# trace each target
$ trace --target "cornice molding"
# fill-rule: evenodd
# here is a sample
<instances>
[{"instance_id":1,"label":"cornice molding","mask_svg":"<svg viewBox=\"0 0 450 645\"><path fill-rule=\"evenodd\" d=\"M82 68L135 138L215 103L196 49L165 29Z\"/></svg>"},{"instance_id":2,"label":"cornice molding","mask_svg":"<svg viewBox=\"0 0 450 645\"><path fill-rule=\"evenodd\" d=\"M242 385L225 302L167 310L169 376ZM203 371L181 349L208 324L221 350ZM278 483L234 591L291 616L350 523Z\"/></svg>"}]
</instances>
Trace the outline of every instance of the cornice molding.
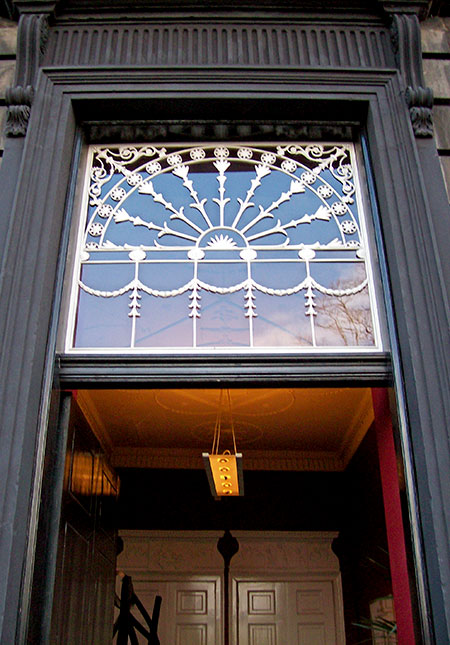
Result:
<instances>
[{"instance_id":1,"label":"cornice molding","mask_svg":"<svg viewBox=\"0 0 450 645\"><path fill-rule=\"evenodd\" d=\"M212 12L216 13L220 11L237 13L245 11L283 11L322 14L345 13L354 14L375 14L378 8L376 0L330 0L326 2L322 0L258 0L241 0L238 4L232 0L224 0L219 3L213 0L154 0L150 3L146 0L85 0L69 0L64 3L64 13L79 14L103 13L140 12L144 11L148 13L159 12Z\"/></svg>"},{"instance_id":2,"label":"cornice molding","mask_svg":"<svg viewBox=\"0 0 450 645\"><path fill-rule=\"evenodd\" d=\"M250 471L263 470L286 471L329 472L340 472L344 470L344 463L336 453L294 451L246 450L244 456L244 469ZM111 454L111 461L114 468L193 469L203 469L203 463L200 451L189 449L163 448L157 449L142 447L115 447Z\"/></svg>"},{"instance_id":3,"label":"cornice molding","mask_svg":"<svg viewBox=\"0 0 450 645\"><path fill-rule=\"evenodd\" d=\"M402 14L414 15L419 18L423 19L427 16L429 1L427 0L378 0L387 15Z\"/></svg>"},{"instance_id":4,"label":"cornice molding","mask_svg":"<svg viewBox=\"0 0 450 645\"><path fill-rule=\"evenodd\" d=\"M58 20L52 29L45 65L51 67L66 66L121 68L125 66L154 68L162 65L169 70L192 67L199 72L206 66L242 69L244 65L257 69L287 66L294 68L328 68L369 69L394 68L395 64L388 30L383 23L359 23L356 27L353 22L323 23L316 16L307 22L301 21L302 14L293 14L283 20L278 14L269 20L257 15L236 19L231 16L219 17L212 12L207 16L198 17L149 15L145 21L131 21L128 17L119 22L112 19L62 23Z\"/></svg>"},{"instance_id":5,"label":"cornice molding","mask_svg":"<svg viewBox=\"0 0 450 645\"><path fill-rule=\"evenodd\" d=\"M333 578L339 574L339 561L332 549L332 543L338 534L334 532L281 532L267 531L261 532L233 530L232 535L239 540L239 550L232 560L232 570L234 578L257 574L279 574L279 580L286 579L299 574L305 579L309 576L328 576ZM124 550L119 557L117 566L132 573L134 580L149 579L154 575L187 574L209 574L223 571L223 561L217 549L217 541L220 534L212 531L157 531L128 530L119 532L124 541Z\"/></svg>"},{"instance_id":6,"label":"cornice molding","mask_svg":"<svg viewBox=\"0 0 450 645\"><path fill-rule=\"evenodd\" d=\"M18 10L20 15L29 14L38 14L43 13L49 15L54 12L59 0L13 0L13 4Z\"/></svg>"}]
</instances>

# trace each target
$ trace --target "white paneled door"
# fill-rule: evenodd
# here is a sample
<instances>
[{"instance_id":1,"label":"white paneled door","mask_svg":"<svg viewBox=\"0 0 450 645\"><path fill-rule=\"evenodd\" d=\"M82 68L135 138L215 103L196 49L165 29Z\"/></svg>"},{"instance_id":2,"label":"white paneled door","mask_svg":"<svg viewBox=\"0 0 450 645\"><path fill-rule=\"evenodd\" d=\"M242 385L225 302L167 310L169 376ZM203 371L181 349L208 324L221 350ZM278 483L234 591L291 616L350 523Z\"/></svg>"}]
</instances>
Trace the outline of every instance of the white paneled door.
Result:
<instances>
[{"instance_id":1,"label":"white paneled door","mask_svg":"<svg viewBox=\"0 0 450 645\"><path fill-rule=\"evenodd\" d=\"M136 593L151 616L155 596L160 595L163 599L158 630L158 635L162 645L218 645L220 641L220 578L212 579L210 577L203 580L191 580L187 579L164 581L135 580L133 584ZM147 641L139 635L139 644Z\"/></svg>"},{"instance_id":2,"label":"white paneled door","mask_svg":"<svg viewBox=\"0 0 450 645\"><path fill-rule=\"evenodd\" d=\"M255 645L275 645L279 643L287 643L287 634L285 620L280 610L286 606L286 589L282 583L255 581L251 582L238 582L237 587L237 622L238 642Z\"/></svg>"},{"instance_id":3,"label":"white paneled door","mask_svg":"<svg viewBox=\"0 0 450 645\"><path fill-rule=\"evenodd\" d=\"M240 547L231 564L230 597L231 638L230 645L341 645L345 644L339 563L331 548L335 533L271 533L235 532ZM119 567L132 577L135 591L151 615L155 596L160 594L162 601L158 633L161 645L223 645L223 561L217 549L217 543L220 533L190 532L123 531L124 551L119 558Z\"/></svg>"},{"instance_id":4,"label":"white paneled door","mask_svg":"<svg viewBox=\"0 0 450 645\"><path fill-rule=\"evenodd\" d=\"M332 581L296 581L274 582L258 580L251 581L237 581L235 588L236 592L238 645L320 645L334 645L338 642L335 615L336 611Z\"/></svg>"},{"instance_id":5,"label":"white paneled door","mask_svg":"<svg viewBox=\"0 0 450 645\"><path fill-rule=\"evenodd\" d=\"M336 630L335 613L336 609L332 581L279 581L254 580L236 582L232 599L232 609L236 622L232 645L337 645L339 641ZM202 580L152 581L141 580L134 583L136 593L151 614L155 595L161 595L165 601L162 606L158 633L162 645L217 645L221 643L220 581L209 579ZM146 642L139 636L139 642Z\"/></svg>"}]
</instances>

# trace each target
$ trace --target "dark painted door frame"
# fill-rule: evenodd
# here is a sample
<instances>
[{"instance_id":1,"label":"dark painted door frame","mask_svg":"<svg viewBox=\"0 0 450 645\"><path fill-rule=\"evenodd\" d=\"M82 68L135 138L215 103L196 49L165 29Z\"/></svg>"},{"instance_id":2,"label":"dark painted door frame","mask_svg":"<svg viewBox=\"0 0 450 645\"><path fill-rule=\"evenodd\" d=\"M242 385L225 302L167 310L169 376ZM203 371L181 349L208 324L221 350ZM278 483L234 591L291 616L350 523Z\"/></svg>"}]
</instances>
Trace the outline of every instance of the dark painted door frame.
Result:
<instances>
[{"instance_id":1,"label":"dark painted door frame","mask_svg":"<svg viewBox=\"0 0 450 645\"><path fill-rule=\"evenodd\" d=\"M338 106L346 106L350 120L361 120L366 132L380 214L380 227L389 271L384 285L391 340L394 346L393 369L401 421L402 448L408 465L411 523L415 539L417 576L422 583L423 615L429 595L434 626L429 631L424 617L424 642L445 642L449 632L445 617L445 585L450 573L440 563L449 561L444 495L450 476L450 464L440 452L448 440L446 418L447 356L445 350L446 317L441 267L436 250L436 227L443 215L435 212L432 196L424 184L398 73L394 70L340 70L244 69L241 77L236 70L217 67L213 69L129 69L101 68L45 68L40 73L11 220L7 256L10 281L2 282L2 295L7 313L0 322L6 349L2 361L6 387L1 399L8 457L19 487L6 493L12 530L3 543L4 553L11 554L14 536L20 535L14 544L16 556L4 569L9 589L1 642L14 643L19 606L26 617L29 599L26 591L32 572L50 392L56 372L64 387L75 385L140 386L202 384L258 385L314 382L320 384L343 383L339 363L320 361L266 357L246 359L235 356L223 361L154 359L77 361L55 359L57 327L73 185L73 152L77 145L77 123L86 118L113 118L118 106L134 105L143 114L153 114L156 105L177 101L181 107L194 99L231 99L235 109L242 108L247 100L272 101L278 109L288 106L301 112L305 104L322 103L322 119L335 120ZM361 384L379 385L386 376L364 375L366 368L362 360L358 376ZM26 620L19 625L17 641L25 639ZM352 367L350 381L356 382L357 370ZM418 507L414 498L417 483Z\"/></svg>"}]
</instances>

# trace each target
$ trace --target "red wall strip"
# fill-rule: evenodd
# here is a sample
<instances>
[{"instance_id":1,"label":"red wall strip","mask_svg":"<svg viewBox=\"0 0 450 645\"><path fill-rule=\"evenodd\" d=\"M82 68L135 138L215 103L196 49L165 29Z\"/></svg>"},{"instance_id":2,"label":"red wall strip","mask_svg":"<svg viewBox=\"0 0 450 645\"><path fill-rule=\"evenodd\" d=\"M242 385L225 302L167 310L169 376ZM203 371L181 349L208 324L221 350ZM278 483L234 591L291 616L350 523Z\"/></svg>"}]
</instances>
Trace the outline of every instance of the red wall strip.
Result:
<instances>
[{"instance_id":1,"label":"red wall strip","mask_svg":"<svg viewBox=\"0 0 450 645\"><path fill-rule=\"evenodd\" d=\"M400 496L398 478L397 463L387 391L381 388L373 388L372 395L375 419L374 423L376 432L385 514L391 574L399 645L414 645L415 641L414 633L412 608L409 583Z\"/></svg>"}]
</instances>

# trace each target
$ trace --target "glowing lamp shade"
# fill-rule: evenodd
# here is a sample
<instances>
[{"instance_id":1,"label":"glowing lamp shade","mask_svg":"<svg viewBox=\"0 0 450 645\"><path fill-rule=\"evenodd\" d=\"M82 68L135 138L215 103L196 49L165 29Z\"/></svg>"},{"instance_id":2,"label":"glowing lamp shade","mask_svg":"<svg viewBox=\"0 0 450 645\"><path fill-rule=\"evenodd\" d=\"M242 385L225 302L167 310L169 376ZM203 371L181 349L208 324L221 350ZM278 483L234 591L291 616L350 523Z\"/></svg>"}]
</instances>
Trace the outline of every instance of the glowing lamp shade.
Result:
<instances>
[{"instance_id":1,"label":"glowing lamp shade","mask_svg":"<svg viewBox=\"0 0 450 645\"><path fill-rule=\"evenodd\" d=\"M215 497L221 497L242 496L244 492L242 462L242 453L231 454L227 451L222 454L215 454L203 453L202 455L212 495Z\"/></svg>"}]
</instances>

